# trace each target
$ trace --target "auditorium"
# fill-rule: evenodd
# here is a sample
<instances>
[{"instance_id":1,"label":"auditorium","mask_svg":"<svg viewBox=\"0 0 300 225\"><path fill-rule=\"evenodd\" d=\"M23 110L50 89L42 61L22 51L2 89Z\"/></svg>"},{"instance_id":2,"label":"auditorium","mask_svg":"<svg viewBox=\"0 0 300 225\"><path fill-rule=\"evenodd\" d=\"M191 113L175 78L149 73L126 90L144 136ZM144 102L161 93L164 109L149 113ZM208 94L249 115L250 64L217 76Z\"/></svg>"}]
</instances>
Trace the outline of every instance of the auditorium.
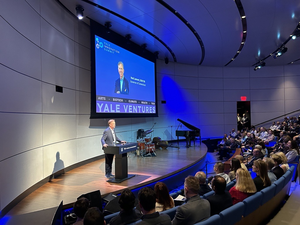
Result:
<instances>
[{"instance_id":1,"label":"auditorium","mask_svg":"<svg viewBox=\"0 0 300 225\"><path fill-rule=\"evenodd\" d=\"M74 203L82 196L98 195L106 224L120 209L117 201L124 190L130 189L138 200L138 193L146 187L153 189L158 182L164 182L175 200L175 208L160 214L169 215L175 224L177 210L183 202L178 196L184 196L186 179L203 170L208 178L214 173L214 165L218 160L225 164L225 171L229 172L231 161L236 155L242 155L248 163L248 155L252 156L255 149L239 140L236 148L223 150L219 147L223 137L232 134L233 129L244 137L253 129L261 134L264 128L275 136L269 140L260 136L266 146L265 157L271 157L283 135L289 134L290 139L282 142L283 151L288 156L292 139L299 144L300 101L300 5L298 0L283 1L279 0L217 0L213 1L197 0L105 0L0 0L0 78L1 102L0 119L1 123L0 184L0 224L71 224ZM257 204L253 195L221 212L194 224L281 224L296 224L300 218L298 212L300 198L299 177L299 148L298 156L291 161L284 175L273 184L257 192L254 196L261 198ZM106 131L111 132L112 144L104 145L105 137ZM108 162L107 155L115 155L112 162ZM210 196L201 196L201 200L205 200ZM111 121L115 122L115 127L111 127ZM283 126L275 128L277 122ZM250 173L255 174L250 165Z\"/></svg>"}]
</instances>

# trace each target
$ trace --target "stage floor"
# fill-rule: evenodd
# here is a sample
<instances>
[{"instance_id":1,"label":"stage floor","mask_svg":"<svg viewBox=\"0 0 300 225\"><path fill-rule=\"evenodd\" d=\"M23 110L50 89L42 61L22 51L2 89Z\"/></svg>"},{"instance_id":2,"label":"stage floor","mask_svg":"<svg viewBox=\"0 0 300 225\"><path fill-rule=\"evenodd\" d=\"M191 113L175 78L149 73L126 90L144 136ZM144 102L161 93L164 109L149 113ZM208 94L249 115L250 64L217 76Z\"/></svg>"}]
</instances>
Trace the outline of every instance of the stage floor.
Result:
<instances>
[{"instance_id":1,"label":"stage floor","mask_svg":"<svg viewBox=\"0 0 300 225\"><path fill-rule=\"evenodd\" d=\"M33 192L25 198L10 211L8 212L7 216L13 216L45 210L55 207L63 200L64 205L65 205L75 202L78 196L97 190L101 190L101 195L105 195L112 192L116 193L121 192L122 189L142 186L146 183L153 180L168 176L168 175L187 167L205 156L207 152L207 148L205 144L200 145L199 141L197 141L195 146L188 148L184 147L185 142L180 143L180 149L169 147L165 150L156 150L157 156L155 157L141 157L131 153L128 154L128 173L136 176L121 183L108 183L104 175L104 159L97 160L69 171L60 177L45 184ZM114 163L113 165L113 174L114 172Z\"/></svg>"}]
</instances>

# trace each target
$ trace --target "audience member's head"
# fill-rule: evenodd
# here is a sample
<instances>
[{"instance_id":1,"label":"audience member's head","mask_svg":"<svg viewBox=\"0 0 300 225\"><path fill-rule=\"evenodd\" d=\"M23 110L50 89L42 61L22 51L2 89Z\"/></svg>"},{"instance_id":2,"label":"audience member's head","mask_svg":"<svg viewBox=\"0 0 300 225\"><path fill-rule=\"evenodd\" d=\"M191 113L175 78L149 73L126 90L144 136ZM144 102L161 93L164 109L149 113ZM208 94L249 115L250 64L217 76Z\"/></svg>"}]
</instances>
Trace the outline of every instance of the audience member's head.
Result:
<instances>
[{"instance_id":1,"label":"audience member's head","mask_svg":"<svg viewBox=\"0 0 300 225\"><path fill-rule=\"evenodd\" d=\"M155 210L156 196L154 190L149 187L144 187L139 191L138 196L138 198L141 210L142 210L143 214L148 214L152 211Z\"/></svg>"},{"instance_id":2,"label":"audience member's head","mask_svg":"<svg viewBox=\"0 0 300 225\"><path fill-rule=\"evenodd\" d=\"M96 207L90 207L85 214L83 221L83 224L86 225L105 225L106 223L104 219L104 216L102 212Z\"/></svg>"},{"instance_id":3,"label":"audience member's head","mask_svg":"<svg viewBox=\"0 0 300 225\"><path fill-rule=\"evenodd\" d=\"M242 168L239 168L236 172L236 186L235 184L236 189L242 192L247 193L255 193L256 191L256 187L253 180L252 179L249 172L246 170Z\"/></svg>"},{"instance_id":4,"label":"audience member's head","mask_svg":"<svg viewBox=\"0 0 300 225\"><path fill-rule=\"evenodd\" d=\"M214 171L217 173L223 173L224 171L224 164L221 162L217 162L214 166Z\"/></svg>"},{"instance_id":5,"label":"audience member's head","mask_svg":"<svg viewBox=\"0 0 300 225\"><path fill-rule=\"evenodd\" d=\"M237 155L234 157L240 161L240 163L243 163L244 159L245 158L241 155Z\"/></svg>"},{"instance_id":6,"label":"audience member's head","mask_svg":"<svg viewBox=\"0 0 300 225\"><path fill-rule=\"evenodd\" d=\"M274 166L275 164L273 159L272 158L264 157L263 160L264 161L266 162L268 170L270 171Z\"/></svg>"},{"instance_id":7,"label":"audience member's head","mask_svg":"<svg viewBox=\"0 0 300 225\"><path fill-rule=\"evenodd\" d=\"M220 175L216 175L216 177L215 175L212 181L212 188L215 192L217 194L223 194L225 191L226 187L226 183L225 179L221 176Z\"/></svg>"},{"instance_id":8,"label":"audience member's head","mask_svg":"<svg viewBox=\"0 0 300 225\"><path fill-rule=\"evenodd\" d=\"M232 158L231 161L231 170L235 172L236 172L237 169L241 168L241 164L239 160L240 159L234 158Z\"/></svg>"},{"instance_id":9,"label":"audience member's head","mask_svg":"<svg viewBox=\"0 0 300 225\"><path fill-rule=\"evenodd\" d=\"M88 199L83 197L80 198L75 202L73 206L73 210L77 217L81 219L83 218L85 214L88 209L90 204Z\"/></svg>"},{"instance_id":10,"label":"audience member's head","mask_svg":"<svg viewBox=\"0 0 300 225\"><path fill-rule=\"evenodd\" d=\"M255 172L262 180L264 184L264 187L270 186L271 184L271 182L268 175L268 170L266 162L263 162L265 161L258 159L260 160L255 160L253 164L253 172Z\"/></svg>"},{"instance_id":11,"label":"audience member's head","mask_svg":"<svg viewBox=\"0 0 300 225\"><path fill-rule=\"evenodd\" d=\"M282 158L277 154L273 154L271 157L273 160L275 164L275 166L280 166L278 165L282 164Z\"/></svg>"},{"instance_id":12,"label":"audience member's head","mask_svg":"<svg viewBox=\"0 0 300 225\"><path fill-rule=\"evenodd\" d=\"M282 163L284 164L288 162L286 161L288 161L286 155L282 152L280 151L274 154L278 155L281 159L282 161L283 162L279 164L283 164Z\"/></svg>"},{"instance_id":13,"label":"audience member's head","mask_svg":"<svg viewBox=\"0 0 300 225\"><path fill-rule=\"evenodd\" d=\"M206 174L204 172L200 171L199 171L195 174L195 178L196 176L199 180L199 184L205 184L206 182Z\"/></svg>"},{"instance_id":14,"label":"audience member's head","mask_svg":"<svg viewBox=\"0 0 300 225\"><path fill-rule=\"evenodd\" d=\"M168 188L165 183L161 182L157 182L154 187L154 191L156 195L156 201L161 204L163 205L163 210L167 210L165 209L170 208L174 207L173 201L172 200L169 194L169 192Z\"/></svg>"},{"instance_id":15,"label":"audience member's head","mask_svg":"<svg viewBox=\"0 0 300 225\"><path fill-rule=\"evenodd\" d=\"M184 193L187 198L189 198L193 196L198 194L200 189L199 180L199 179L193 176L189 176L185 178L184 187Z\"/></svg>"},{"instance_id":16,"label":"audience member's head","mask_svg":"<svg viewBox=\"0 0 300 225\"><path fill-rule=\"evenodd\" d=\"M260 157L262 154L260 149L255 147L253 151L253 157ZM260 147L261 147L261 146L260 145Z\"/></svg>"},{"instance_id":17,"label":"audience member's head","mask_svg":"<svg viewBox=\"0 0 300 225\"><path fill-rule=\"evenodd\" d=\"M119 202L118 200L121 209L126 210L132 210L135 206L135 197L131 190L127 188L123 190L119 198Z\"/></svg>"}]
</instances>

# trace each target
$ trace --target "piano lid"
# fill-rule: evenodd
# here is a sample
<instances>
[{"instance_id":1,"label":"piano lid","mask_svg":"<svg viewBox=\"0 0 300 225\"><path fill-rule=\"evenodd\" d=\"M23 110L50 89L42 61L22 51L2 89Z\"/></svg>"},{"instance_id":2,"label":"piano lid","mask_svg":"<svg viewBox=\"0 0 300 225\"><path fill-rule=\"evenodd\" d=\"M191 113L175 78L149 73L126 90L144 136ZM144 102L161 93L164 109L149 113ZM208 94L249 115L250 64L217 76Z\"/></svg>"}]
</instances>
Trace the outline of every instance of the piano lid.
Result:
<instances>
[{"instance_id":1,"label":"piano lid","mask_svg":"<svg viewBox=\"0 0 300 225\"><path fill-rule=\"evenodd\" d=\"M176 119L188 128L192 130L199 131L200 131L200 129L184 121L180 119Z\"/></svg>"}]
</instances>

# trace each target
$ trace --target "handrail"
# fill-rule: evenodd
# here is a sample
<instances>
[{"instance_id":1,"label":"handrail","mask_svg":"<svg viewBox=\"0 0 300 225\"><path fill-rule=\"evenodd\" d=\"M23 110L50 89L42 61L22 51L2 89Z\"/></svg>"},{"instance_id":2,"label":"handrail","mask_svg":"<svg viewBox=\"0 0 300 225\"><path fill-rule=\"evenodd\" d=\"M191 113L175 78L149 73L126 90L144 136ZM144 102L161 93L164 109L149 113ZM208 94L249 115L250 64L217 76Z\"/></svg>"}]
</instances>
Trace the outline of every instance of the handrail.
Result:
<instances>
[{"instance_id":1,"label":"handrail","mask_svg":"<svg viewBox=\"0 0 300 225\"><path fill-rule=\"evenodd\" d=\"M288 116L289 115L293 114L297 112L300 112L300 109L293 111L282 115L277 117L275 117L269 120L259 123L253 126L256 126L254 127L267 123L272 122L277 119Z\"/></svg>"}]
</instances>

